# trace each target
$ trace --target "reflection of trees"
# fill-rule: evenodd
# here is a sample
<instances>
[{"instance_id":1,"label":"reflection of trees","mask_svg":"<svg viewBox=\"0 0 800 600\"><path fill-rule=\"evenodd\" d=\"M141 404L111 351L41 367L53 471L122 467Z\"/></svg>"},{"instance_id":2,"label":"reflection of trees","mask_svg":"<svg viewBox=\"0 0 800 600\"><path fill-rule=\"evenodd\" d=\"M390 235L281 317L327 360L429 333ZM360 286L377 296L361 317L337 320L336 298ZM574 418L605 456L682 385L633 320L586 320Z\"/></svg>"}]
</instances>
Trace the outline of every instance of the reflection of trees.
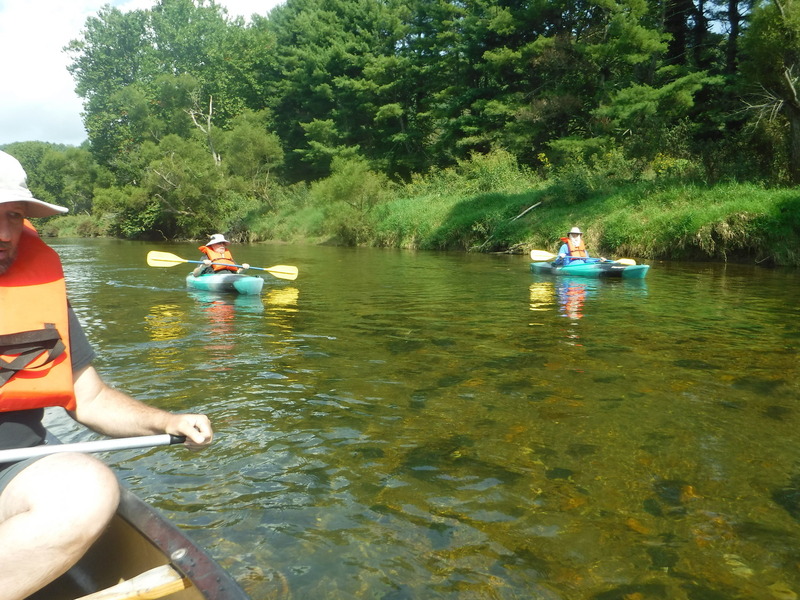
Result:
<instances>
[{"instance_id":1,"label":"reflection of trees","mask_svg":"<svg viewBox=\"0 0 800 600\"><path fill-rule=\"evenodd\" d=\"M535 282L530 285L530 311L549 311L553 305L554 291L552 282Z\"/></svg>"},{"instance_id":2,"label":"reflection of trees","mask_svg":"<svg viewBox=\"0 0 800 600\"><path fill-rule=\"evenodd\" d=\"M157 342L166 342L187 337L186 318L185 312L177 305L173 304L153 305L145 320L145 330L152 341ZM151 363L177 362L181 362L181 353L177 345L157 343L148 346L148 357Z\"/></svg>"},{"instance_id":3,"label":"reflection of trees","mask_svg":"<svg viewBox=\"0 0 800 600\"><path fill-rule=\"evenodd\" d=\"M264 305L267 311L266 318L268 322L275 325L284 334L290 333L293 329L292 321L294 317L298 312L298 307L299 289L292 287L283 287L269 290L264 297Z\"/></svg>"}]
</instances>

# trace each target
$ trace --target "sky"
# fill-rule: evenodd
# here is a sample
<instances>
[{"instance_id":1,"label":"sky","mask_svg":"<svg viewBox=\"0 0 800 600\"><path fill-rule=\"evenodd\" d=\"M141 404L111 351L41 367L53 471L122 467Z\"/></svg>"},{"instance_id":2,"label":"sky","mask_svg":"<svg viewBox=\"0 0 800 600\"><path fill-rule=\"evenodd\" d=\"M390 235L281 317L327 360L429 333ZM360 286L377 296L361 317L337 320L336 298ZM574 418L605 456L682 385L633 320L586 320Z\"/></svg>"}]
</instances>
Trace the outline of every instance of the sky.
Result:
<instances>
[{"instance_id":1,"label":"sky","mask_svg":"<svg viewBox=\"0 0 800 600\"><path fill-rule=\"evenodd\" d=\"M81 119L82 101L74 93L74 81L66 69L70 58L62 50L71 40L80 38L87 17L96 15L102 6L110 3L123 11L152 8L157 0L0 0L0 57L0 108L0 145L24 141L41 141L74 145L80 145L87 137ZM283 0L217 0L216 4L226 7L229 17L243 16L247 19L254 13L265 14Z\"/></svg>"}]
</instances>

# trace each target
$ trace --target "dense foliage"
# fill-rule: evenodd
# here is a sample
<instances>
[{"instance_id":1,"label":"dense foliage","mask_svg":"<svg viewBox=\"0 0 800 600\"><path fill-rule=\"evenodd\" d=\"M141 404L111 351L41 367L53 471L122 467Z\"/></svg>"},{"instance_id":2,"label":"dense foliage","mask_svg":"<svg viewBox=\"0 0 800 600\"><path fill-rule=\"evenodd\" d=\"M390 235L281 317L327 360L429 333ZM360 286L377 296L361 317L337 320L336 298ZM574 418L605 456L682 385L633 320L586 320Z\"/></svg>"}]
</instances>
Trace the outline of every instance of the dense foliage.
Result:
<instances>
[{"instance_id":1,"label":"dense foliage","mask_svg":"<svg viewBox=\"0 0 800 600\"><path fill-rule=\"evenodd\" d=\"M376 219L390 200L399 201L448 181L466 191L476 170L512 164L517 189L476 191L518 193L534 188L547 189L563 204L579 203L611 186L660 181L702 186L736 181L771 186L800 184L800 104L796 87L800 58L800 5L793 0L765 0L755 6L746 0L292 0L248 21L232 19L211 0L158 0L151 9L122 12L109 4L87 22L80 38L69 43L70 69L84 103L88 142L80 149L28 142L8 146L30 171L32 185L43 198L67 203L81 218L81 232L136 237L198 237L218 229L241 239L264 239L303 229L306 235L335 235L346 243L391 243L376 232Z\"/></svg>"}]
</instances>

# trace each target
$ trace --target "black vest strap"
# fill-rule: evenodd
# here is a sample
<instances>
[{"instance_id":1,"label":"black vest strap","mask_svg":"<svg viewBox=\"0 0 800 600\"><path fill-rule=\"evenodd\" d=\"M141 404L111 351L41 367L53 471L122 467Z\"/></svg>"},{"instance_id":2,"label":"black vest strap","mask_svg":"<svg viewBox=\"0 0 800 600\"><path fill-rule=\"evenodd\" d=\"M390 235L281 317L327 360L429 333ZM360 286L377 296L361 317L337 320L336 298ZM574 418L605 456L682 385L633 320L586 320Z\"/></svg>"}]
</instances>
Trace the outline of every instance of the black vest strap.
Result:
<instances>
[{"instance_id":1,"label":"black vest strap","mask_svg":"<svg viewBox=\"0 0 800 600\"><path fill-rule=\"evenodd\" d=\"M66 349L64 344L54 324L47 323L43 329L4 335L0 335L0 387L10 380L18 372L29 368L40 367L57 359ZM41 361L36 359L45 354ZM1 357L15 357L8 360Z\"/></svg>"}]
</instances>

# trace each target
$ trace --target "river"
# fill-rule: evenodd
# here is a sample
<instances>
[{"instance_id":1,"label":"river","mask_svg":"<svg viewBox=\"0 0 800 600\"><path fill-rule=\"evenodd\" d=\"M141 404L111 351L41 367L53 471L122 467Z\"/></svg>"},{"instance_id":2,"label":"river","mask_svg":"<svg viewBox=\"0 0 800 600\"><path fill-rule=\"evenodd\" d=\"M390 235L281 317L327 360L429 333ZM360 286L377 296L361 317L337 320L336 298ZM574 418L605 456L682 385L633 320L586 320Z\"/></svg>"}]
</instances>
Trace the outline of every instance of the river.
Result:
<instances>
[{"instance_id":1,"label":"river","mask_svg":"<svg viewBox=\"0 0 800 600\"><path fill-rule=\"evenodd\" d=\"M526 257L283 245L232 246L236 260L257 266L296 265L301 274L293 283L268 276L261 298L236 297L193 292L183 286L188 267L152 268L144 260L149 249L196 259L199 252L191 244L149 244L108 240L52 240L64 260L71 300L99 356L94 364L110 383L149 403L174 411L203 411L212 418L218 437L213 447L197 454L178 447L104 454L125 483L203 545L255 599L599 599L796 599L800 589L800 477L798 374L800 273L796 270L720 264L654 263L645 281L562 280L531 274ZM66 441L94 438L52 410L47 422Z\"/></svg>"}]
</instances>

